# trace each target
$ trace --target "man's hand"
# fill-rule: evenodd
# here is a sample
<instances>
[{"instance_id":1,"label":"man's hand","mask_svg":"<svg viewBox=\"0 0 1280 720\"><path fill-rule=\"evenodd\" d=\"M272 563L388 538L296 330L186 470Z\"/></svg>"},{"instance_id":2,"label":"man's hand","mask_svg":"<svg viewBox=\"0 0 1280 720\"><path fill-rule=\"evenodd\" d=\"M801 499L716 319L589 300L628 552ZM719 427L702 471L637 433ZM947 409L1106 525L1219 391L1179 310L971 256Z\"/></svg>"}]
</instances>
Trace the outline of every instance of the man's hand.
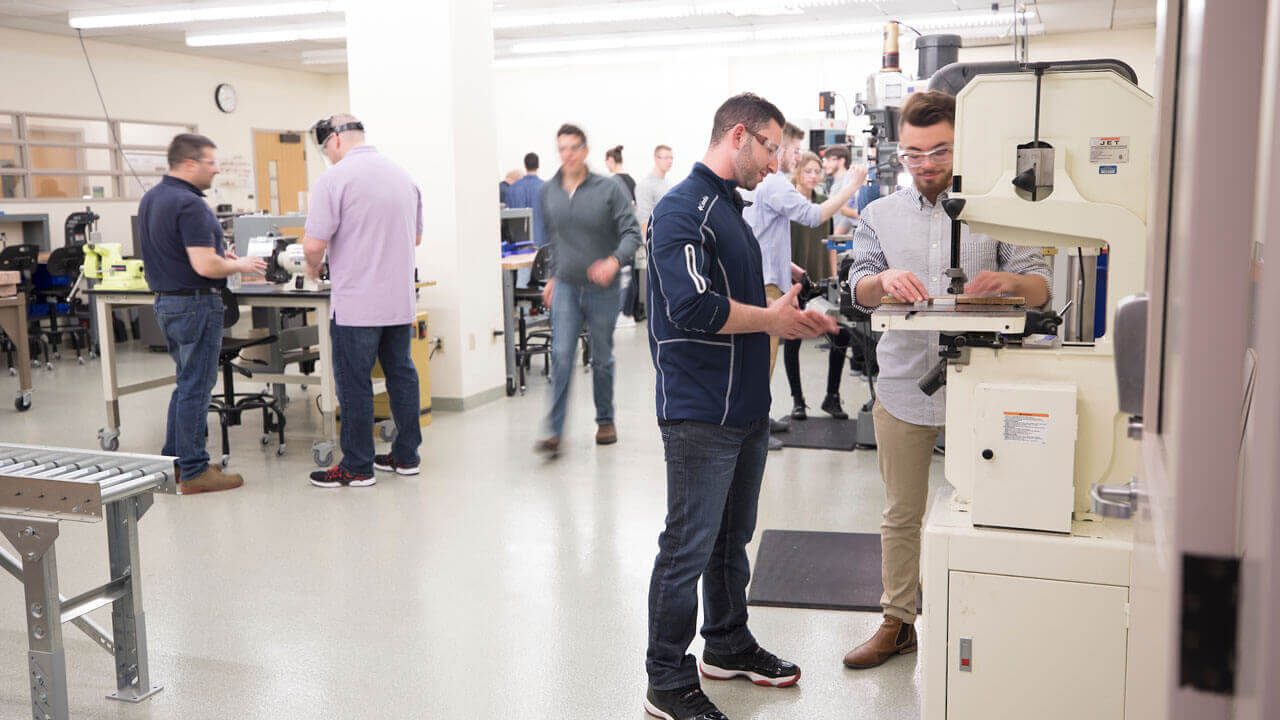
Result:
<instances>
[{"instance_id":1,"label":"man's hand","mask_svg":"<svg viewBox=\"0 0 1280 720\"><path fill-rule=\"evenodd\" d=\"M768 334L785 339L810 338L825 333L837 333L837 326L834 319L816 310L801 311L798 306L798 294L801 286L797 284L791 286L787 293L771 303L768 307L770 318Z\"/></svg>"},{"instance_id":2,"label":"man's hand","mask_svg":"<svg viewBox=\"0 0 1280 720\"><path fill-rule=\"evenodd\" d=\"M555 282L557 281L553 278L547 281L542 290L542 302L545 307L550 308L553 300Z\"/></svg>"},{"instance_id":3,"label":"man's hand","mask_svg":"<svg viewBox=\"0 0 1280 720\"><path fill-rule=\"evenodd\" d=\"M252 257L239 258L233 250L227 248L226 253L226 259L231 262L237 272L246 273L264 273L266 268L266 262L260 258Z\"/></svg>"},{"instance_id":4,"label":"man's hand","mask_svg":"<svg viewBox=\"0 0 1280 720\"><path fill-rule=\"evenodd\" d=\"M319 281L321 265L314 264L309 261L304 262L306 277L314 281Z\"/></svg>"},{"instance_id":5,"label":"man's hand","mask_svg":"<svg viewBox=\"0 0 1280 720\"><path fill-rule=\"evenodd\" d=\"M619 262L616 257L610 256L594 262L588 267L587 276L590 281L600 286L605 287L611 284L619 269Z\"/></svg>"},{"instance_id":6,"label":"man's hand","mask_svg":"<svg viewBox=\"0 0 1280 720\"><path fill-rule=\"evenodd\" d=\"M880 273L878 278L886 294L905 302L913 303L928 299L930 295L923 283L912 272L904 270L891 268Z\"/></svg>"},{"instance_id":7,"label":"man's hand","mask_svg":"<svg viewBox=\"0 0 1280 720\"><path fill-rule=\"evenodd\" d=\"M983 271L965 285L964 292L969 295L986 296L994 296L1006 294L1012 294L1016 293L1018 276L1014 273L991 271Z\"/></svg>"}]
</instances>

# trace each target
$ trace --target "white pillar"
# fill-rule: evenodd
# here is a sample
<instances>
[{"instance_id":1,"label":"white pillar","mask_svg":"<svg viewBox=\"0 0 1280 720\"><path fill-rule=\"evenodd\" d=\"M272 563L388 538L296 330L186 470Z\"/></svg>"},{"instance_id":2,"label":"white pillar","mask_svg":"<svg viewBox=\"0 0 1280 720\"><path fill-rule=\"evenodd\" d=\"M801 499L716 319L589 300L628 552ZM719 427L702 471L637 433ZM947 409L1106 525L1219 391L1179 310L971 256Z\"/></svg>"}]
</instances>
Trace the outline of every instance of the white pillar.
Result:
<instances>
[{"instance_id":1,"label":"white pillar","mask_svg":"<svg viewBox=\"0 0 1280 720\"><path fill-rule=\"evenodd\" d=\"M443 349L432 359L430 372L434 407L443 410L462 409L501 395L505 387L503 343L493 330L502 328L498 197L496 176L496 121L493 88L491 3L480 0L359 0L346 8L350 111L365 123L368 141L411 173L423 193L425 233L416 258L420 279L437 281L438 286L421 290L420 306L429 311L430 335L443 338Z\"/></svg>"}]
</instances>

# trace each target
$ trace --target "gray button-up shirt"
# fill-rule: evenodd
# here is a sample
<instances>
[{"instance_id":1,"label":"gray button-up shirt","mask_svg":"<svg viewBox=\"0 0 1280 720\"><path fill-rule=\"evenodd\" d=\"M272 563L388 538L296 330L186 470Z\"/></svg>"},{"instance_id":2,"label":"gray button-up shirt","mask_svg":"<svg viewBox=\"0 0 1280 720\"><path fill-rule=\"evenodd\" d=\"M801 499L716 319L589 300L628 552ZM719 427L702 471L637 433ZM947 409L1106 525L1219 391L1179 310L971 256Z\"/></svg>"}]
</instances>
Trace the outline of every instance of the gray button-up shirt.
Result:
<instances>
[{"instance_id":1,"label":"gray button-up shirt","mask_svg":"<svg viewBox=\"0 0 1280 720\"><path fill-rule=\"evenodd\" d=\"M944 272L950 265L950 221L940 205L948 194L941 194L938 205L932 204L912 185L869 204L862 214L854 238L854 262L850 271L849 286L854 289L861 279L891 268L911 271L921 281L932 296L945 296L949 281ZM939 359L939 333L935 331L895 331L885 332L878 345L879 378L876 387L878 398L888 412L898 419L917 425L940 426L945 425L945 387L932 396L925 395L916 384ZM984 270L1040 275L1052 287L1049 267L1038 249L1007 244L980 233L971 233L966 224L961 232L961 265L970 280ZM857 306L868 313L874 309Z\"/></svg>"}]
</instances>

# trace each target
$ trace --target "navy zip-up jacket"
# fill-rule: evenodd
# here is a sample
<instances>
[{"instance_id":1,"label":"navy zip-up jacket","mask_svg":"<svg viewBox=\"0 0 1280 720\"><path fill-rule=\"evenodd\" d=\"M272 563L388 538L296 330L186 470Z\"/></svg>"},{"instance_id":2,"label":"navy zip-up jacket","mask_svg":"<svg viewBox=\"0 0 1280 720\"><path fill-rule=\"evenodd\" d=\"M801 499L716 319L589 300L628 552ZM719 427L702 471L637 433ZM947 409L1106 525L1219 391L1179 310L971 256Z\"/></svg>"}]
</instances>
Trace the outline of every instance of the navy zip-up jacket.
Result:
<instances>
[{"instance_id":1,"label":"navy zip-up jacket","mask_svg":"<svg viewBox=\"0 0 1280 720\"><path fill-rule=\"evenodd\" d=\"M664 195L653 211L647 234L649 323L651 354L657 372L656 387L657 416L661 421L692 420L739 427L768 416L771 400L769 388L769 337L763 332L728 335L717 334L728 319L730 300L761 307L766 306L760 246L742 216L743 201L736 190L736 183L720 177L703 164L696 162L690 175Z\"/></svg>"}]
</instances>

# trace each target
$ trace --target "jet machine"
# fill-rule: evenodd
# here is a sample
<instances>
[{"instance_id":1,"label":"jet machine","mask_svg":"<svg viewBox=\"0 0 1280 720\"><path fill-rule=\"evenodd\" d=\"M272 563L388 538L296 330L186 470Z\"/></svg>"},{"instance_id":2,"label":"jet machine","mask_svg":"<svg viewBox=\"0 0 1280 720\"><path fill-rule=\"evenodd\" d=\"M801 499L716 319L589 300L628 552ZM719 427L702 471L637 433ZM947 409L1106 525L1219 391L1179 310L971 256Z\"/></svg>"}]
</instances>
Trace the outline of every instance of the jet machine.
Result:
<instances>
[{"instance_id":1,"label":"jet machine","mask_svg":"<svg viewBox=\"0 0 1280 720\"><path fill-rule=\"evenodd\" d=\"M1110 318L1120 298L1143 291L1148 189L1154 99L1115 70L1062 70L1051 64L1023 64L1013 73L976 75L957 93L954 186L944 207L953 224L952 296L914 305L884 304L871 317L875 330L938 332L939 365L921 381L922 390L947 392L945 487L933 497L923 531L922 574L924 605L921 621L922 716L930 720L1007 717L1065 720L1086 712L1091 718L1119 720L1126 717L1125 697L1131 522L1092 513L1091 487L1099 483L1124 483L1140 468L1138 446L1127 438L1127 417L1118 409L1111 329L1067 343L1057 331L1079 308L1051 312L1019 305L1016 298L976 305L960 295L965 279L957 258L962 224L1006 243L1067 251L1073 256L1106 249L1111 260L1104 307Z\"/></svg>"}]
</instances>

